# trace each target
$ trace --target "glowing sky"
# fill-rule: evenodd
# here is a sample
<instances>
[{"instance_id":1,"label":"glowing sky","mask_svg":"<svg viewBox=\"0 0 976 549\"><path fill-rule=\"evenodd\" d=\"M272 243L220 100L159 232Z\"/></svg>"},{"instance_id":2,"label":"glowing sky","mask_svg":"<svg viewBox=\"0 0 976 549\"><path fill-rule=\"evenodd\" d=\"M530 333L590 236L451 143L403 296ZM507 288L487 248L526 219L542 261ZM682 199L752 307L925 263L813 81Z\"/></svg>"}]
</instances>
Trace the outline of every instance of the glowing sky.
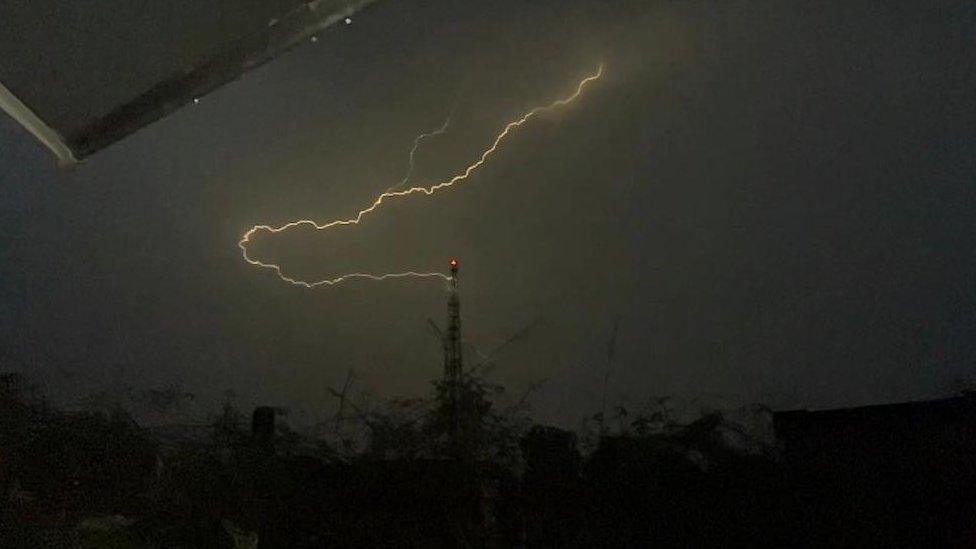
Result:
<instances>
[{"instance_id":1,"label":"glowing sky","mask_svg":"<svg viewBox=\"0 0 976 549\"><path fill-rule=\"evenodd\" d=\"M255 222L276 226L298 219L346 219L402 178L415 137L451 119L450 131L417 149L412 184L432 185L465 169L510 119L562 95L602 61L606 72L582 101L542 116L521 128L469 183L422 200L392 200L368 223L324 232L302 227L253 242L254 257L273 257L302 281L340 272L426 271L455 255L463 261L462 308L467 340L486 351L537 318L539 325L500 357L495 377L515 390L547 377L533 404L539 419L571 423L597 407L604 372L603 345L615 317L620 317L617 362L609 389L615 402L673 393L692 406L767 401L778 407L833 406L939 396L951 390L954 377L971 375L976 349L976 215L976 85L971 13L962 2L909 3L442 1L387 2L67 171L58 169L42 148L8 120L0 121L0 304L0 360L37 376L56 397L70 400L121 376L136 386L181 380L208 405L232 388L244 404L264 401L315 414L332 409L324 387L341 384L348 368L355 368L363 386L379 394L419 394L441 370L440 350L425 321L444 317L445 288L428 280L355 281L319 292L290 286L242 261L237 241Z\"/></svg>"}]
</instances>

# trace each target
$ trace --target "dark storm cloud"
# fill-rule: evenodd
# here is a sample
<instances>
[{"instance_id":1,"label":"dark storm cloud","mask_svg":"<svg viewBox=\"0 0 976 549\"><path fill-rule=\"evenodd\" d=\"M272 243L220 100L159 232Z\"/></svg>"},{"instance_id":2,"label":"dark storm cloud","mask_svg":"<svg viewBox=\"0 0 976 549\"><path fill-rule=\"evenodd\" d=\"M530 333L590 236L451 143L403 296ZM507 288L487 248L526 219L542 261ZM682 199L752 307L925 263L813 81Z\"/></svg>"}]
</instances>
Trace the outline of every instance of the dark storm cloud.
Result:
<instances>
[{"instance_id":1,"label":"dark storm cloud","mask_svg":"<svg viewBox=\"0 0 976 549\"><path fill-rule=\"evenodd\" d=\"M392 205L366 224L340 236L298 232L276 242L292 268L310 274L358 270L439 269L451 254L462 258L464 328L471 343L488 349L537 317L544 322L501 356L497 377L518 387L538 378L550 379L535 404L540 417L570 422L595 408L603 385L603 343L615 316L622 322L611 391L618 398L670 394L736 403L765 398L784 406L838 405L927 397L948 389L953 377L971 374L974 334L974 109L973 48L964 8L947 3L585 2L383 4L340 32L310 44L104 152L71 172L57 171L41 149L4 122L2 279L4 361L33 369L55 386L62 370L103 380L123 361L133 382L152 383L182 377L188 388L217 395L229 386L245 397L321 409L325 390L353 366L371 388L383 394L417 392L439 373L438 345L427 332L424 319L444 315L444 285L430 282L362 283L312 292L295 289L241 262L235 242L252 223L348 217L401 177L415 135L438 125L457 103L449 133L417 152L416 180L436 181L470 163L508 119L563 94L602 60L607 74L577 105L524 127L471 182L435 198Z\"/></svg>"}]
</instances>

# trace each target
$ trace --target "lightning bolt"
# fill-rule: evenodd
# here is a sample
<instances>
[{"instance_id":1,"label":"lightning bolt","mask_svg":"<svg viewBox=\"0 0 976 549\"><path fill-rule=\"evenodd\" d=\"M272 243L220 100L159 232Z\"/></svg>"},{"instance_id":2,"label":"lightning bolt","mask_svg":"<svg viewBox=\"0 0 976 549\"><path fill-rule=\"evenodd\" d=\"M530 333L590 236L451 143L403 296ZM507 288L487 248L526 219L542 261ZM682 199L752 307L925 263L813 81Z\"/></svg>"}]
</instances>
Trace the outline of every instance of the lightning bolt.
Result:
<instances>
[{"instance_id":1,"label":"lightning bolt","mask_svg":"<svg viewBox=\"0 0 976 549\"><path fill-rule=\"evenodd\" d=\"M396 184L386 190L387 193L398 189L407 184L412 174L414 167L414 157L422 141L428 138L443 134L447 129L451 120L451 116L448 116L440 127L432 131L418 135L414 140L412 148L409 154L408 167L404 177Z\"/></svg>"},{"instance_id":2,"label":"lightning bolt","mask_svg":"<svg viewBox=\"0 0 976 549\"><path fill-rule=\"evenodd\" d=\"M357 225L369 214L376 210L387 200L403 198L412 195L423 195L427 196L465 181L495 153L503 141L517 129L541 113L557 109L571 103L580 97L587 85L601 77L603 72L602 63L596 71L580 80L571 94L546 105L534 107L506 125L477 159L459 173L448 179L427 187L416 186L401 190L394 190L408 181L413 168L413 155L422 139L445 132L450 119L439 129L416 137L410 156L410 162L407 173L402 181L376 197L371 205L359 211L355 217L348 219L340 219L321 223L308 219L292 221L276 227L268 225L254 225L244 233L238 244L244 260L251 265L274 271L279 278L287 283L311 289L321 286L332 286L351 279L360 278L378 281L394 278L418 277L423 278L440 278L446 281L452 279L449 275L438 272L403 272L378 275L366 273L351 273L328 279L324 279L310 282L296 279L285 274L280 265L260 261L249 256L248 247L253 236L259 232L280 233L299 226L308 226L320 231L324 231L336 226Z\"/></svg>"}]
</instances>

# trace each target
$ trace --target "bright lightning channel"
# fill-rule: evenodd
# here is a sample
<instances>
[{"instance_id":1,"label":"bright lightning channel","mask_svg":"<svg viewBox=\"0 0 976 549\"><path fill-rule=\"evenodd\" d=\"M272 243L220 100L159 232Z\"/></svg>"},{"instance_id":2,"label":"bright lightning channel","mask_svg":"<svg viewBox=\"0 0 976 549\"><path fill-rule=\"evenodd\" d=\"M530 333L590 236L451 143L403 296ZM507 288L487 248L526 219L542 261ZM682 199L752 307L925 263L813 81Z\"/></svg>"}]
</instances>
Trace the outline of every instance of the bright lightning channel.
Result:
<instances>
[{"instance_id":1,"label":"bright lightning channel","mask_svg":"<svg viewBox=\"0 0 976 549\"><path fill-rule=\"evenodd\" d=\"M337 226L358 225L366 215L371 213L388 199L393 199L421 193L428 196L466 180L472 173L486 163L502 143L513 131L541 113L563 107L579 98L587 85L601 77L603 72L602 63L596 71L578 82L574 91L567 97L553 101L547 105L535 107L509 123L496 136L490 146L483 151L479 158L459 173L446 180L427 187L416 186L401 190L395 190L400 186L405 185L409 179L413 168L413 157L422 139L446 132L450 118L437 130L418 136L411 151L408 170L403 180L378 196L369 207L359 211L357 215L350 219L342 219L321 223L307 219L296 220L276 227L265 225L255 225L245 232L238 243L243 259L253 266L273 270L280 279L290 284L311 289L322 286L332 286L351 279L360 278L378 281L395 278L440 278L446 281L452 279L449 275L439 272L402 272L377 275L366 273L348 273L334 278L311 281L298 280L285 274L280 265L260 261L249 256L248 249L252 237L259 232L278 233L300 226L309 226L321 232Z\"/></svg>"}]
</instances>

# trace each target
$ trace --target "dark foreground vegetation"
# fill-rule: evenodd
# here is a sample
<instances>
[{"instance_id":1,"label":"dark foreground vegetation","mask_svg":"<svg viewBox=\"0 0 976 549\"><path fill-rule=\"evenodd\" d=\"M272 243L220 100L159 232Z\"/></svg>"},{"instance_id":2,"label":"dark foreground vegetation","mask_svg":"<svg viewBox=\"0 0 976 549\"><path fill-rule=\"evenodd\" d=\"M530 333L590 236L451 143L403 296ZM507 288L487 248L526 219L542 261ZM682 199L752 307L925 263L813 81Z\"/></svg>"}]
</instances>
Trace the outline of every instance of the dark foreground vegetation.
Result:
<instances>
[{"instance_id":1,"label":"dark foreground vegetation","mask_svg":"<svg viewBox=\"0 0 976 549\"><path fill-rule=\"evenodd\" d=\"M490 397L501 391L474 377L465 378L457 393L437 382L431 399L395 401L366 410L335 391L340 413L324 428L330 437L291 431L270 408L258 408L248 419L228 403L200 437L177 437L138 426L121 408L72 414L57 410L26 393L17 377L7 375L0 391L0 480L3 490L0 542L1 547L571 547L732 546L799 547L842 546L972 546L976 539L976 472L974 468L976 405L971 395L908 408L820 416L752 410L771 427L774 415L779 439L766 439L714 411L686 424L675 422L662 399L636 411L618 410L591 418L592 433L577 433L529 423L517 409L499 409Z\"/></svg>"}]
</instances>

